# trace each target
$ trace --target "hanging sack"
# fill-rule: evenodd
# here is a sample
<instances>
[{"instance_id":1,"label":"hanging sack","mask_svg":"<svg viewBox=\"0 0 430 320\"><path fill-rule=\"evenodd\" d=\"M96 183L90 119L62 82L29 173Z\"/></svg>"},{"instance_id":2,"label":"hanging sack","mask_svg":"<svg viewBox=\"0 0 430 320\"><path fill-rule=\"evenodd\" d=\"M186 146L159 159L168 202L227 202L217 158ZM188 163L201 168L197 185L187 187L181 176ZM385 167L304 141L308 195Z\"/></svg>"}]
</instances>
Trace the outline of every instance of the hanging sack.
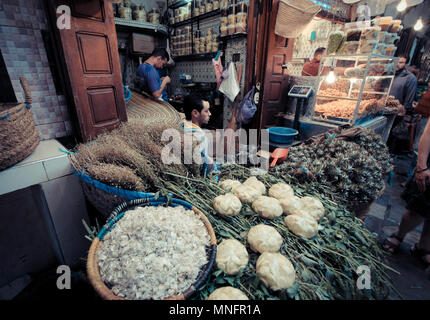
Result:
<instances>
[{"instance_id":1,"label":"hanging sack","mask_svg":"<svg viewBox=\"0 0 430 320\"><path fill-rule=\"evenodd\" d=\"M276 21L275 30L275 34L287 38L296 38L306 27L312 20L315 15L321 10L321 6L316 4L311 0L279 0L279 6Z\"/></svg>"},{"instance_id":2,"label":"hanging sack","mask_svg":"<svg viewBox=\"0 0 430 320\"><path fill-rule=\"evenodd\" d=\"M240 90L239 84L237 80L236 71L234 64L231 61L228 67L228 77L222 81L222 82L219 89L220 92L227 96L228 99L233 103L235 99L238 94L239 94Z\"/></svg>"},{"instance_id":3,"label":"hanging sack","mask_svg":"<svg viewBox=\"0 0 430 320\"><path fill-rule=\"evenodd\" d=\"M254 86L245 96L240 105L240 108L237 117L237 121L241 122L243 124L249 124L253 118L256 112L257 108L257 107L254 101L255 90Z\"/></svg>"}]
</instances>

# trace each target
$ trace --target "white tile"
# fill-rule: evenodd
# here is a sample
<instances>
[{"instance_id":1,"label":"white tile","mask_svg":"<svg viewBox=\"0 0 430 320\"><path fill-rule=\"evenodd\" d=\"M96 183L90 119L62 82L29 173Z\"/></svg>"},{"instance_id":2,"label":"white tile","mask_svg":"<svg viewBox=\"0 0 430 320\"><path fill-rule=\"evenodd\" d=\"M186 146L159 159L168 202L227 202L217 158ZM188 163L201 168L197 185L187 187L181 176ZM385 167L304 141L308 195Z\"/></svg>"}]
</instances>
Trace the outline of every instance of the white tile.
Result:
<instances>
[{"instance_id":1,"label":"white tile","mask_svg":"<svg viewBox=\"0 0 430 320\"><path fill-rule=\"evenodd\" d=\"M37 147L31 155L16 165L16 166L20 166L28 164L33 162L46 161L47 159L61 157L67 157L67 155L58 149L65 149L65 147L60 144L56 139L41 141Z\"/></svg>"},{"instance_id":2,"label":"white tile","mask_svg":"<svg viewBox=\"0 0 430 320\"><path fill-rule=\"evenodd\" d=\"M48 177L47 176L44 168L42 162L35 162L35 163L24 165L18 167L14 166L0 172L0 194L4 194L27 187L33 185L48 181Z\"/></svg>"},{"instance_id":3,"label":"white tile","mask_svg":"<svg viewBox=\"0 0 430 320\"><path fill-rule=\"evenodd\" d=\"M62 157L53 158L43 161L44 168L45 168L48 179L51 180L70 174L73 172L70 162L67 156L60 156Z\"/></svg>"}]
</instances>

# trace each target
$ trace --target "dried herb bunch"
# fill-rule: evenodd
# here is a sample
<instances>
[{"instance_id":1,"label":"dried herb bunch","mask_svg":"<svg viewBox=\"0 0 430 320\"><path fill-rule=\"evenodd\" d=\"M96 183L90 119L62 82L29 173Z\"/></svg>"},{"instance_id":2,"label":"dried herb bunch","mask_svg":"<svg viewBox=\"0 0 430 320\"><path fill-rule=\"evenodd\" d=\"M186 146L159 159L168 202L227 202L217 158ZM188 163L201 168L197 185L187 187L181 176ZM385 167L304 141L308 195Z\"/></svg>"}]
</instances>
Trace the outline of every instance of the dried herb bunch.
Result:
<instances>
[{"instance_id":1,"label":"dried herb bunch","mask_svg":"<svg viewBox=\"0 0 430 320\"><path fill-rule=\"evenodd\" d=\"M303 144L299 146L291 148L286 162L274 169L274 174L278 176L290 175L294 175L302 181L315 181L319 183L319 188L323 193L326 192L334 193L347 204L353 201L369 201L374 200L376 196L384 187L384 181L383 177L384 169L383 165L374 158L374 156L367 151L373 149L364 149L357 143L334 138L327 134L324 139L308 144ZM364 145L367 139L357 140ZM377 153L380 158L382 158L382 153Z\"/></svg>"}]
</instances>

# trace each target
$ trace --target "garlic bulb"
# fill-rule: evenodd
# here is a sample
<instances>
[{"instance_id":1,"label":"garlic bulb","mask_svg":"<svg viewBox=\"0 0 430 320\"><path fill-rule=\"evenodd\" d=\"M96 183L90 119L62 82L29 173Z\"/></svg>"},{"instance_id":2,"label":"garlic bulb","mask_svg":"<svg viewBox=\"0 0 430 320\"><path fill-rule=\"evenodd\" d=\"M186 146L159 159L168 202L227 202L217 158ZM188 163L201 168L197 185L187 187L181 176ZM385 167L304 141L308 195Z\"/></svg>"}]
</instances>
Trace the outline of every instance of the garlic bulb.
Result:
<instances>
[{"instance_id":1,"label":"garlic bulb","mask_svg":"<svg viewBox=\"0 0 430 320\"><path fill-rule=\"evenodd\" d=\"M299 214L300 214L303 209L303 204L300 199L300 198L296 196L291 196L293 197L285 198L280 200L280 204L283 210L284 214L288 215Z\"/></svg>"},{"instance_id":2,"label":"garlic bulb","mask_svg":"<svg viewBox=\"0 0 430 320\"><path fill-rule=\"evenodd\" d=\"M318 221L324 216L325 210L325 209L322 203L319 199L310 196L306 196L300 199L300 200L303 205L303 211L314 218L314 219Z\"/></svg>"},{"instance_id":3,"label":"garlic bulb","mask_svg":"<svg viewBox=\"0 0 430 320\"><path fill-rule=\"evenodd\" d=\"M220 188L226 191L233 191L234 189L235 188L241 185L240 181L229 179L225 180L220 183Z\"/></svg>"},{"instance_id":4,"label":"garlic bulb","mask_svg":"<svg viewBox=\"0 0 430 320\"><path fill-rule=\"evenodd\" d=\"M259 277L266 287L268 287L274 290L281 290L286 289L293 285L295 278L295 272L294 267L290 261L286 257L279 253L264 252L258 259L256 265L256 270Z\"/></svg>"},{"instance_id":5,"label":"garlic bulb","mask_svg":"<svg viewBox=\"0 0 430 320\"><path fill-rule=\"evenodd\" d=\"M287 226L290 231L299 236L309 239L314 237L318 232L318 224L316 220L308 216L292 215L288 215L284 220L285 225Z\"/></svg>"},{"instance_id":6,"label":"garlic bulb","mask_svg":"<svg viewBox=\"0 0 430 320\"><path fill-rule=\"evenodd\" d=\"M261 196L261 192L257 190L250 186L242 184L234 189L234 193L243 203L247 203L249 204L253 202L257 197Z\"/></svg>"},{"instance_id":7,"label":"garlic bulb","mask_svg":"<svg viewBox=\"0 0 430 320\"><path fill-rule=\"evenodd\" d=\"M276 252L280 250L283 240L282 236L279 233L274 227L263 224L259 224L251 228L248 233L247 240L249 244L251 249L255 252L263 253L264 252Z\"/></svg>"},{"instance_id":8,"label":"garlic bulb","mask_svg":"<svg viewBox=\"0 0 430 320\"><path fill-rule=\"evenodd\" d=\"M287 184L281 183L279 183L272 186L271 187L268 192L269 196L275 198L279 200L287 198L294 196L294 191L292 187Z\"/></svg>"},{"instance_id":9,"label":"garlic bulb","mask_svg":"<svg viewBox=\"0 0 430 320\"><path fill-rule=\"evenodd\" d=\"M209 295L208 300L249 300L247 296L240 290L230 286L226 287L218 288Z\"/></svg>"},{"instance_id":10,"label":"garlic bulb","mask_svg":"<svg viewBox=\"0 0 430 320\"><path fill-rule=\"evenodd\" d=\"M218 196L214 199L213 204L215 210L222 215L231 216L236 216L241 211L242 205L242 204L238 197L231 193L226 194Z\"/></svg>"},{"instance_id":11,"label":"garlic bulb","mask_svg":"<svg viewBox=\"0 0 430 320\"><path fill-rule=\"evenodd\" d=\"M260 196L256 198L256 200L252 203L252 207L255 212L261 217L267 219L275 219L282 215L283 211L283 210L278 199L265 196Z\"/></svg>"},{"instance_id":12,"label":"garlic bulb","mask_svg":"<svg viewBox=\"0 0 430 320\"><path fill-rule=\"evenodd\" d=\"M249 258L248 253L244 245L237 240L233 239L229 239L227 240L223 240L221 244L217 246L216 263L217 267L222 270L229 275L234 275L238 274L241 270L245 268L248 263Z\"/></svg>"},{"instance_id":13,"label":"garlic bulb","mask_svg":"<svg viewBox=\"0 0 430 320\"><path fill-rule=\"evenodd\" d=\"M251 187L259 191L260 193L260 195L262 195L266 194L266 189L265 185L254 176L248 178L243 184Z\"/></svg>"}]
</instances>

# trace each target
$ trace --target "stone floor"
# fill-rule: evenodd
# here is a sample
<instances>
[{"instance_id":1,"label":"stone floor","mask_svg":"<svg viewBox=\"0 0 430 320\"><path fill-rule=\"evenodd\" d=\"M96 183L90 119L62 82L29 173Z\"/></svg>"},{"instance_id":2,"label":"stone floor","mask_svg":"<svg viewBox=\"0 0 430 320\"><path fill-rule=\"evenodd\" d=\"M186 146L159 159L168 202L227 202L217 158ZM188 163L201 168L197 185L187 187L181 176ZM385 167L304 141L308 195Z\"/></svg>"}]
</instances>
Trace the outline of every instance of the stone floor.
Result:
<instances>
[{"instance_id":1,"label":"stone floor","mask_svg":"<svg viewBox=\"0 0 430 320\"><path fill-rule=\"evenodd\" d=\"M385 192L378 200L373 203L365 222L366 226L369 230L378 234L380 240L382 240L396 231L405 208L405 202L399 197L404 188L400 184L405 181L410 159L406 156L396 156L395 163L395 173L392 182L392 186L387 185ZM400 250L396 255L392 255L388 257L389 264L394 269L400 272L400 275L390 272L389 273L393 280L394 285L404 299L413 300L430 299L430 280L427 279L425 268L419 261L410 255L409 250L414 243L418 242L421 232L422 225L406 236ZM389 299L400 299L394 292Z\"/></svg>"}]
</instances>

